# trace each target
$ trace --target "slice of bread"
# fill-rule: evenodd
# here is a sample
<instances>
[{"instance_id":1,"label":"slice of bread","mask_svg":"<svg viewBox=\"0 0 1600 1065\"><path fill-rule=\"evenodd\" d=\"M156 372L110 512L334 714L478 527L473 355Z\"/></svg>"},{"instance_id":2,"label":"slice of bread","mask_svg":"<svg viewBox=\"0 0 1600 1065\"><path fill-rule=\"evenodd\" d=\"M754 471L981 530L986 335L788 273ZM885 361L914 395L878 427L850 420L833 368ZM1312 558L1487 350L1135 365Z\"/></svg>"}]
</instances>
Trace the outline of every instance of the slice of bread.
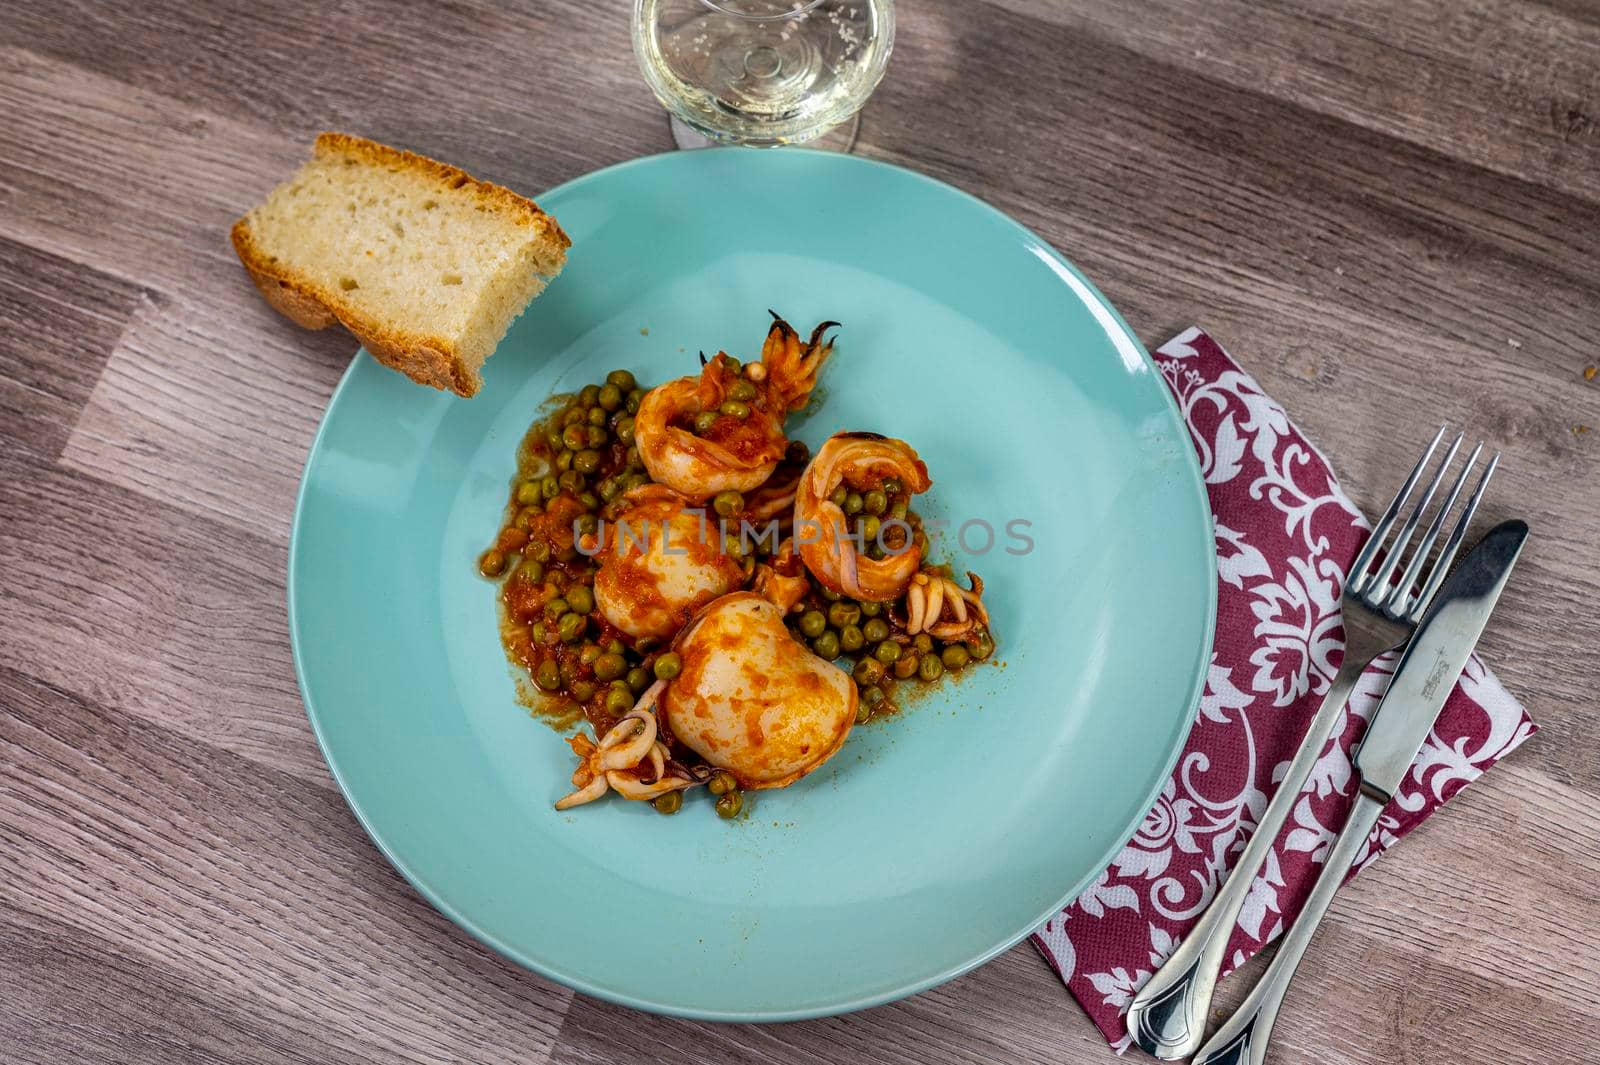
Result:
<instances>
[{"instance_id":1,"label":"slice of bread","mask_svg":"<svg viewBox=\"0 0 1600 1065\"><path fill-rule=\"evenodd\" d=\"M231 237L239 257L270 305L303 326L317 330L339 322L355 335L377 359L422 383L470 397L481 387L480 368L515 318L563 266L570 240L557 223L530 200L438 161L355 136L324 132L317 138L311 160L233 226Z\"/></svg>"}]
</instances>

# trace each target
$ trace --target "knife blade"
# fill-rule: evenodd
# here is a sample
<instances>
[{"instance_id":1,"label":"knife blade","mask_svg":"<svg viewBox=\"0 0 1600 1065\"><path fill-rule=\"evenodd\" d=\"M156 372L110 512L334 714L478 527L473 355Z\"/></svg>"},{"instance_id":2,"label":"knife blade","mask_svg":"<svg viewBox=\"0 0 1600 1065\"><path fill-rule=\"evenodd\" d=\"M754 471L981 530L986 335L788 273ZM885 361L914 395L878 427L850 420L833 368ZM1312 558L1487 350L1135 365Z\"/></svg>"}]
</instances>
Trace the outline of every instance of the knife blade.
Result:
<instances>
[{"instance_id":1,"label":"knife blade","mask_svg":"<svg viewBox=\"0 0 1600 1065\"><path fill-rule=\"evenodd\" d=\"M1497 602L1530 530L1525 522L1511 519L1495 527L1473 548L1448 579L1404 651L1384 697L1353 758L1365 792L1385 801L1396 792L1432 729L1438 715L1465 666Z\"/></svg>"}]
</instances>

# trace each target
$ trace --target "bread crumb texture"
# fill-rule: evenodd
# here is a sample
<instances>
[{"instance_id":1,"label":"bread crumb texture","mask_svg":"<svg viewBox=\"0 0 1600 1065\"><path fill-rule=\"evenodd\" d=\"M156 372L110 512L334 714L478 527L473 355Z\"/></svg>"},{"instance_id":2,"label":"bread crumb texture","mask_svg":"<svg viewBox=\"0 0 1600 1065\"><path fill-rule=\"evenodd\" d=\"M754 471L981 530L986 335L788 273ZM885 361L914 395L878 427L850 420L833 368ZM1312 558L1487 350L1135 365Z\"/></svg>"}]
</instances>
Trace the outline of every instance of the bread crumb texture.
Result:
<instances>
[{"instance_id":1,"label":"bread crumb texture","mask_svg":"<svg viewBox=\"0 0 1600 1065\"><path fill-rule=\"evenodd\" d=\"M312 158L232 227L233 245L261 292L276 309L309 329L343 323L379 360L420 382L471 397L481 385L480 369L516 317L563 267L570 241L555 220L524 197L432 159L345 134L323 133L317 138Z\"/></svg>"}]
</instances>

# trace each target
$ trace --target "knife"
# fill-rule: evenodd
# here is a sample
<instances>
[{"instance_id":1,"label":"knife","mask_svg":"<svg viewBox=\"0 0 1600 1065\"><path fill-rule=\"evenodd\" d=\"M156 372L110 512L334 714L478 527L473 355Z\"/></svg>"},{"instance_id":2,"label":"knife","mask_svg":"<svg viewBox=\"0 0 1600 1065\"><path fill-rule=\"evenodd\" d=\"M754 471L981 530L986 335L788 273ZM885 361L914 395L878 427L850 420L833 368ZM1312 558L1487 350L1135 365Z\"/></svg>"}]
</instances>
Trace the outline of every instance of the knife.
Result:
<instances>
[{"instance_id":1,"label":"knife","mask_svg":"<svg viewBox=\"0 0 1600 1065\"><path fill-rule=\"evenodd\" d=\"M1489 618L1529 533L1526 523L1515 519L1496 526L1476 545L1450 577L1404 651L1394 675L1353 759L1360 783L1356 802L1342 831L1327 854L1323 869L1300 915L1282 939L1277 955L1233 1016L1201 1047L1194 1059L1195 1065L1263 1065L1271 1030L1299 962L1337 890L1384 809L1401 784L1427 738Z\"/></svg>"}]
</instances>

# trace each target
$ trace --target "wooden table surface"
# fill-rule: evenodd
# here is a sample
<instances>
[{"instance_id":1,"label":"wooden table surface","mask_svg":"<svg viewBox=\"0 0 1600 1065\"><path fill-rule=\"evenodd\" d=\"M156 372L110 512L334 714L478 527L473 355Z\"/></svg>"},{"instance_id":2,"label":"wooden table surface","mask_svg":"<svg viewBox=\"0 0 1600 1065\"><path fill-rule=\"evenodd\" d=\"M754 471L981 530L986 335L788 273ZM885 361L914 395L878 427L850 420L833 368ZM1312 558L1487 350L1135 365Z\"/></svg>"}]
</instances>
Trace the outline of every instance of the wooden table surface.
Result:
<instances>
[{"instance_id":1,"label":"wooden table surface","mask_svg":"<svg viewBox=\"0 0 1600 1065\"><path fill-rule=\"evenodd\" d=\"M297 480L314 428L355 344L336 332L308 334L270 312L247 282L225 239L229 223L299 162L316 130L345 129L420 150L532 194L604 165L670 147L664 117L634 67L623 0L383 1L6 0L0 19L0 1059L9 1062L393 1062L398 1061L1109 1062L1104 1044L1029 945L930 993L854 1016L762 1028L668 1021L590 1000L514 967L454 928L389 868L350 815L318 755L294 681L283 603L287 536ZM1600 600L1600 383L1583 372L1600 358L1600 6L1589 0L1143 0L904 0L890 73L865 113L859 152L933 174L1010 212L1077 261L1152 346L1191 321L1206 324L1330 454L1355 499L1372 511L1434 425L1447 419L1506 452L1487 516L1523 515L1536 535L1482 650L1544 731L1340 895L1279 1027L1278 1062L1600 1061L1588 1035L1600 1022L1600 669L1593 609Z\"/></svg>"}]
</instances>

